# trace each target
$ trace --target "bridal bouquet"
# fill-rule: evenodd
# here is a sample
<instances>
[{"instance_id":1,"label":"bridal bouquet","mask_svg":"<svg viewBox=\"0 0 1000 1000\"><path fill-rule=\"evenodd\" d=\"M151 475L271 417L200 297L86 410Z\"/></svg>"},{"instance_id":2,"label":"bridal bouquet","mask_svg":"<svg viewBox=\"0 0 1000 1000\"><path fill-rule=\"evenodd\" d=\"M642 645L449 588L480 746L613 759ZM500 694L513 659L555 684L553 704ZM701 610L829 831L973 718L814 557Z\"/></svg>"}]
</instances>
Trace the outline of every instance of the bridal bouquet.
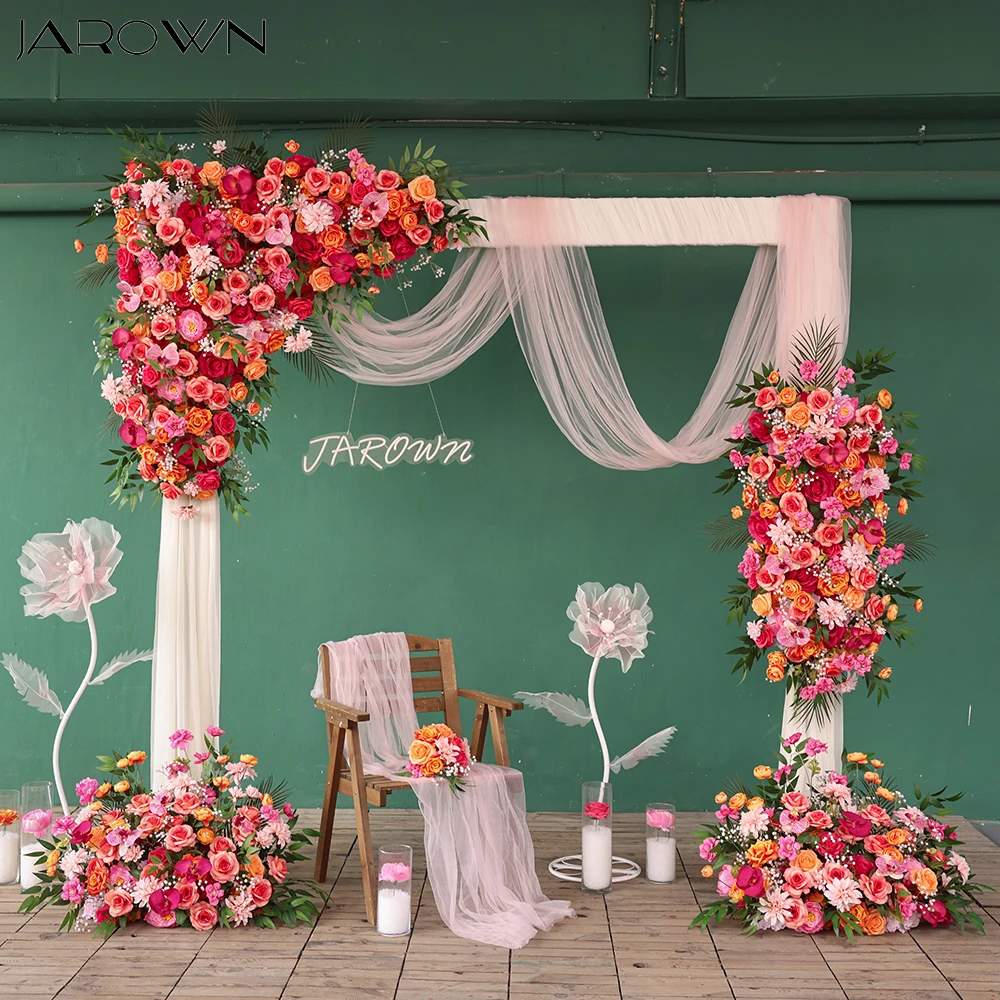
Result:
<instances>
[{"instance_id":1,"label":"bridal bouquet","mask_svg":"<svg viewBox=\"0 0 1000 1000\"><path fill-rule=\"evenodd\" d=\"M899 643L911 634L898 600L911 599L917 612L923 607L916 588L905 585L896 567L904 557L919 558L926 553L925 533L890 522L890 498L896 497L895 512L903 517L916 493L908 472L922 461L900 439L905 428L915 426L912 413L891 414L895 403L888 389L871 387L873 381L889 371L883 351L856 357L853 368L835 363L820 342L811 356L799 358L795 372L779 372L765 366L729 405L751 405L748 418L731 427L730 467L719 476L727 481L721 492L740 486L742 505L731 509L732 519L713 525L717 548L744 547L738 570L745 581L729 589L730 620L746 621L746 634L734 652L738 658L734 671L748 672L759 657L767 655L766 677L797 692L801 715L827 714L829 702L854 689L860 678L881 700L893 670L878 655L886 636Z\"/></svg>"},{"instance_id":2,"label":"bridal bouquet","mask_svg":"<svg viewBox=\"0 0 1000 1000\"><path fill-rule=\"evenodd\" d=\"M443 275L433 256L485 232L457 202L463 185L449 176L447 164L419 145L385 170L369 162L357 148L337 148L338 132L316 156L305 155L295 140L286 141L284 154L269 156L263 145L251 143L222 119L212 118L205 127L209 158L199 162L182 154L187 149L127 128L122 137L131 144L123 174L113 180L108 198L97 201L91 219L114 213L113 259L107 243L96 245L96 261L83 270L85 286L116 279L118 298L99 320L98 365L107 375L101 387L124 447L112 452L113 497L134 507L147 481L169 499L222 497L234 514L243 512L250 479L235 452L269 443L263 423L275 389L275 357L287 356L313 375L322 374L335 346L330 336L344 316L371 311L381 283L403 269L428 267Z\"/></svg>"},{"instance_id":3,"label":"bridal bouquet","mask_svg":"<svg viewBox=\"0 0 1000 1000\"><path fill-rule=\"evenodd\" d=\"M409 748L406 772L413 777L444 778L448 780L453 792L463 791L463 777L468 774L475 759L471 754L468 741L458 735L446 724L431 724L422 727L414 732L414 739Z\"/></svg>"},{"instance_id":4,"label":"bridal bouquet","mask_svg":"<svg viewBox=\"0 0 1000 1000\"><path fill-rule=\"evenodd\" d=\"M181 729L170 740L180 755L167 767L168 781L153 795L143 786L139 769L147 757L143 751L97 758L108 779L85 778L75 786L81 809L76 814L57 818L51 825L51 840L39 839L45 872L19 908L26 912L46 901L69 908L60 929L94 923L98 933L108 934L136 919L160 928L187 925L203 931L249 923L273 928L277 919L289 926L313 920L318 914L315 886L289 877L288 862L304 859L299 850L309 842L309 832L296 832L297 813L287 801L280 805L280 790L267 791L270 782L255 786L257 759L251 755L231 756L229 742L219 751L211 741L223 731L211 726L206 732L205 751L184 756L193 734ZM196 778L191 767L200 765L200 775Z\"/></svg>"},{"instance_id":5,"label":"bridal bouquet","mask_svg":"<svg viewBox=\"0 0 1000 1000\"><path fill-rule=\"evenodd\" d=\"M915 789L919 803L913 807L883 779L883 762L859 752L845 754L845 773L821 773L811 758L827 749L824 744L795 734L784 742L786 760L775 771L764 765L754 768L757 789L717 794L717 824L707 829L700 847L704 878L717 878L717 892L722 899L705 907L692 926L730 916L742 922L750 932L763 929L816 933L826 927L848 936L906 932L923 923L935 928L969 922L980 930L984 929L973 894L987 887L974 884L967 860L957 852L956 828L947 825L945 804L961 797L923 796ZM806 792L796 790L798 773L805 769L811 779Z\"/></svg>"}]
</instances>

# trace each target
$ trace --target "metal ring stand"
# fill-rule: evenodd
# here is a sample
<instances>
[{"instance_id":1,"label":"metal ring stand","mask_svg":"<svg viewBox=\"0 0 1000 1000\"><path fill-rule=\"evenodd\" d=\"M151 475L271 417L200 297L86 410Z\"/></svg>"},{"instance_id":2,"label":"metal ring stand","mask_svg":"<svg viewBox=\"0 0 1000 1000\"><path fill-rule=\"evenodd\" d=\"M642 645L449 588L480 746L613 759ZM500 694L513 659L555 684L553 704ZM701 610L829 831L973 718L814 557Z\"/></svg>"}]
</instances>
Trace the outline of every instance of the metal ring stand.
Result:
<instances>
[{"instance_id":1,"label":"metal ring stand","mask_svg":"<svg viewBox=\"0 0 1000 1000\"><path fill-rule=\"evenodd\" d=\"M561 856L549 863L548 870L552 875L562 880L576 882L582 882L582 858L580 854ZM638 863L632 860L613 855L612 860L612 883L628 881L637 878L641 873L641 869Z\"/></svg>"}]
</instances>

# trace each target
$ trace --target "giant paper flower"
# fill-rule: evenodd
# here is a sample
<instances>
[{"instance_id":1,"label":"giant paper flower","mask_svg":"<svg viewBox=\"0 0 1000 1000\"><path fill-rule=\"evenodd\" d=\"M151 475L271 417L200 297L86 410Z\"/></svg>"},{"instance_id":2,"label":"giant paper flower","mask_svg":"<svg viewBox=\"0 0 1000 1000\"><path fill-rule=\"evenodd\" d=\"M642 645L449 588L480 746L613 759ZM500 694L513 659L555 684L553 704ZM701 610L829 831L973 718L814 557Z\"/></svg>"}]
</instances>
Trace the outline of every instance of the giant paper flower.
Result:
<instances>
[{"instance_id":1,"label":"giant paper flower","mask_svg":"<svg viewBox=\"0 0 1000 1000\"><path fill-rule=\"evenodd\" d=\"M618 583L606 591L600 583L585 583L577 588L576 598L567 609L567 616L576 622L569 638L592 656L620 659L623 672L627 672L634 658L643 658L647 642L648 624L654 615L648 605L648 595L643 586L637 583L633 591Z\"/></svg>"},{"instance_id":2,"label":"giant paper flower","mask_svg":"<svg viewBox=\"0 0 1000 1000\"><path fill-rule=\"evenodd\" d=\"M114 594L117 590L110 582L110 576L123 555L117 547L121 537L112 524L95 518L87 518L81 523L68 521L62 533L39 533L25 543L18 561L23 576L30 581L19 590L25 601L25 615L44 617L55 614L68 622L85 620L88 607Z\"/></svg>"}]
</instances>

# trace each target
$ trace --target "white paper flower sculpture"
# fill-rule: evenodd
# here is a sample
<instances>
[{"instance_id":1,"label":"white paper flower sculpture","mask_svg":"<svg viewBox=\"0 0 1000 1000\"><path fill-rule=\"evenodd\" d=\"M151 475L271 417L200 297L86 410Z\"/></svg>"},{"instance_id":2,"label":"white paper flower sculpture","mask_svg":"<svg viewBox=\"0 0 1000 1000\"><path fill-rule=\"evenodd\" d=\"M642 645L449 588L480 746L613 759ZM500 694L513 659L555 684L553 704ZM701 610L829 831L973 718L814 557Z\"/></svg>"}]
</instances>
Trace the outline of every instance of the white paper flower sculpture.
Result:
<instances>
[{"instance_id":1,"label":"white paper flower sculpture","mask_svg":"<svg viewBox=\"0 0 1000 1000\"><path fill-rule=\"evenodd\" d=\"M618 583L606 591L600 583L584 583L577 588L576 598L567 608L567 616L575 622L569 638L593 657L588 684L588 704L573 696L554 692L516 692L515 697L534 708L543 708L564 724L585 726L593 721L603 756L603 783L609 782L610 771L633 768L640 760L662 753L676 730L669 727L649 737L628 752L611 761L595 703L595 683L598 666L602 658L619 659L623 673L628 671L634 659L643 658L653 612L648 606L648 593L638 582L632 590Z\"/></svg>"},{"instance_id":2,"label":"white paper flower sculpture","mask_svg":"<svg viewBox=\"0 0 1000 1000\"><path fill-rule=\"evenodd\" d=\"M644 587L637 583L633 591L618 583L606 591L600 583L585 583L577 588L576 599L567 608L567 615L575 624L569 638L592 656L619 659L623 673L628 671L634 658L643 658L647 641L648 625L654 615L648 605L648 595Z\"/></svg>"},{"instance_id":3,"label":"white paper flower sculpture","mask_svg":"<svg viewBox=\"0 0 1000 1000\"><path fill-rule=\"evenodd\" d=\"M25 543L18 561L23 576L31 582L23 586L20 592L25 599L24 614L45 617L55 614L68 622L86 621L88 608L114 594L117 590L110 582L111 575L123 555L117 547L121 537L113 525L95 518L87 518L80 524L68 521L62 533L39 533Z\"/></svg>"},{"instance_id":4,"label":"white paper flower sculpture","mask_svg":"<svg viewBox=\"0 0 1000 1000\"><path fill-rule=\"evenodd\" d=\"M53 773L64 815L70 815L61 779L59 753L62 737L70 716L88 685L100 684L126 666L151 658L152 650L133 651L119 655L104 665L95 677L98 637L91 607L117 592L109 580L122 555L117 546L121 537L112 524L95 518L89 518L80 523L68 521L62 533L39 533L25 543L18 561L23 576L30 581L20 591L25 600L24 614L43 617L55 614L68 622L88 622L91 642L91 657L84 679L65 710L43 673L12 654L2 654L3 665L11 676L17 691L30 706L60 718L53 746Z\"/></svg>"}]
</instances>

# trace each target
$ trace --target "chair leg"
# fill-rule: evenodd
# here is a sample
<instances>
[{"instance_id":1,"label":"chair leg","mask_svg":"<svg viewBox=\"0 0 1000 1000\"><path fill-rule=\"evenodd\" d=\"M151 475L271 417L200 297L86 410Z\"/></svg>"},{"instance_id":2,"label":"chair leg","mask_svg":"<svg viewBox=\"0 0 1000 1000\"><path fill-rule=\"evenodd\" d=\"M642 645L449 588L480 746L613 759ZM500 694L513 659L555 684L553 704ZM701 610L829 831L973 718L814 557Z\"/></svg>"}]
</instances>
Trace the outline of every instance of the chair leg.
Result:
<instances>
[{"instance_id":1,"label":"chair leg","mask_svg":"<svg viewBox=\"0 0 1000 1000\"><path fill-rule=\"evenodd\" d=\"M375 927L376 920L377 883L370 828L361 751L360 732L352 726L348 735L348 745L350 760L350 769L358 838L358 847L361 864L366 916L369 923Z\"/></svg>"},{"instance_id":2,"label":"chair leg","mask_svg":"<svg viewBox=\"0 0 1000 1000\"><path fill-rule=\"evenodd\" d=\"M339 726L328 726L329 731L328 735L330 748L326 786L320 826L320 835L318 839L314 875L316 882L323 883L327 880L329 858L340 777L343 766L343 755L345 730Z\"/></svg>"},{"instance_id":3,"label":"chair leg","mask_svg":"<svg viewBox=\"0 0 1000 1000\"><path fill-rule=\"evenodd\" d=\"M482 760L485 746L487 723L487 706L479 702L476 707L475 717L470 745L470 752L478 761Z\"/></svg>"},{"instance_id":4,"label":"chair leg","mask_svg":"<svg viewBox=\"0 0 1000 1000\"><path fill-rule=\"evenodd\" d=\"M496 761L499 766L510 767L510 759L504 722L505 714L504 710L491 705L489 709L489 716Z\"/></svg>"}]
</instances>

